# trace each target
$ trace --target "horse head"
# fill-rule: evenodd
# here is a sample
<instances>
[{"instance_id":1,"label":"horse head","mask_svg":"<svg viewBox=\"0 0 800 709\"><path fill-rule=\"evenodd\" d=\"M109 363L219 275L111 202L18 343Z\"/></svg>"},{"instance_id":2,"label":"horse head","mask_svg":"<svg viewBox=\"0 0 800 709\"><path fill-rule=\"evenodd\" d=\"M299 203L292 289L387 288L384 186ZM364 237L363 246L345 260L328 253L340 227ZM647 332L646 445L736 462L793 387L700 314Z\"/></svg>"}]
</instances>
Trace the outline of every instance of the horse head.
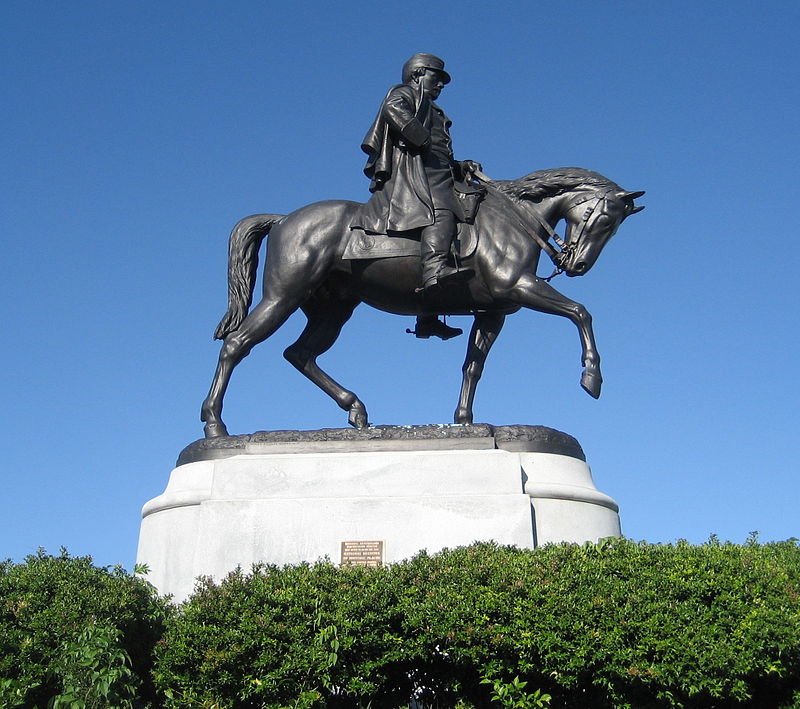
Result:
<instances>
[{"instance_id":1,"label":"horse head","mask_svg":"<svg viewBox=\"0 0 800 709\"><path fill-rule=\"evenodd\" d=\"M616 188L604 190L599 190L594 186L579 190L576 195L568 195L563 215L567 225L565 243L559 261L559 267L570 277L585 275L595 263L603 249L625 219L629 216L642 210L645 206L635 206L634 200L643 195L645 191L628 191Z\"/></svg>"}]
</instances>

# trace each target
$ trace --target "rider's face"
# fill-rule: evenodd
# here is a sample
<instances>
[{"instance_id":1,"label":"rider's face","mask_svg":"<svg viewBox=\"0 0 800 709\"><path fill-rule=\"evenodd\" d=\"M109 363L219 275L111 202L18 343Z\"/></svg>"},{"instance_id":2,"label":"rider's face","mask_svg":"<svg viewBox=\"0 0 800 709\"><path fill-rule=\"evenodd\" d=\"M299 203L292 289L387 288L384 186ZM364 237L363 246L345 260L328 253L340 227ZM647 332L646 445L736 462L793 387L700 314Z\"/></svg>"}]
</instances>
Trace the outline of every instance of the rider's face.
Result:
<instances>
[{"instance_id":1,"label":"rider's face","mask_svg":"<svg viewBox=\"0 0 800 709\"><path fill-rule=\"evenodd\" d=\"M431 69L426 69L424 74L420 78L420 83L425 94L429 96L430 98L435 99L439 96L445 84L443 77L439 72Z\"/></svg>"}]
</instances>

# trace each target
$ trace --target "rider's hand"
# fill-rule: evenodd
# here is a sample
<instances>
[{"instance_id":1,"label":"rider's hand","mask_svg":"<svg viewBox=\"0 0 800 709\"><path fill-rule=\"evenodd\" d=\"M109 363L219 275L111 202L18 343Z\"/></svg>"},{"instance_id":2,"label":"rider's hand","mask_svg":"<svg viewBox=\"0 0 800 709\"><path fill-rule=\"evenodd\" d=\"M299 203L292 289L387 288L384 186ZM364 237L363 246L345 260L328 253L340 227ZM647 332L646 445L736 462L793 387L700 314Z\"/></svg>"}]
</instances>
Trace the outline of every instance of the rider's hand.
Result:
<instances>
[{"instance_id":1,"label":"rider's hand","mask_svg":"<svg viewBox=\"0 0 800 709\"><path fill-rule=\"evenodd\" d=\"M466 160L461 163L462 167L462 171L466 177L473 176L475 172L482 172L482 166L480 163L470 160Z\"/></svg>"}]
</instances>

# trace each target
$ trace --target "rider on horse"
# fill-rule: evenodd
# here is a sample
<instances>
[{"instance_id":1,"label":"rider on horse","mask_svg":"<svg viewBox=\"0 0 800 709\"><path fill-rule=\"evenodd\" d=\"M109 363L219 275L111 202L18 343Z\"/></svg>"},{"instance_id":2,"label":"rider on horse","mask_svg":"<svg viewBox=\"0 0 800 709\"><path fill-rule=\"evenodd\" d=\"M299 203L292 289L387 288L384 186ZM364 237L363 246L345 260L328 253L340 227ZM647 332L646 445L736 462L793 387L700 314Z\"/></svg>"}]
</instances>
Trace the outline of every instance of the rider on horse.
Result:
<instances>
[{"instance_id":1,"label":"rider on horse","mask_svg":"<svg viewBox=\"0 0 800 709\"><path fill-rule=\"evenodd\" d=\"M404 64L401 83L391 88L384 99L377 116L361 147L369 155L364 172L371 179L370 189L372 196L350 226L374 233L387 234L420 230L420 240L423 290L444 286L471 275L471 271L448 265L447 260L458 222L472 221L481 189L466 182L474 172L483 169L474 161L456 161L453 156L449 127L452 123L434 101L450 78L441 59L428 53L416 53ZM437 336L445 340L460 334L462 330L448 326L433 315L419 315L414 333L419 337Z\"/></svg>"}]
</instances>

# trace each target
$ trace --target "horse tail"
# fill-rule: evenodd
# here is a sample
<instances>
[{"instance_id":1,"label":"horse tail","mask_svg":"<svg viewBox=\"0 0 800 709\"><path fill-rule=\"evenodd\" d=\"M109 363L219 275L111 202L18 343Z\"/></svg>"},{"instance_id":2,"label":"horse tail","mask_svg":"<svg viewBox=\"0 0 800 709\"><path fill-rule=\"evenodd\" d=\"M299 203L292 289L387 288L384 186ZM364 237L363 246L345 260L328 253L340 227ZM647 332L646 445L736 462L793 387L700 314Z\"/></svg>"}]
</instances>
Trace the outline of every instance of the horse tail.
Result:
<instances>
[{"instance_id":1,"label":"horse tail","mask_svg":"<svg viewBox=\"0 0 800 709\"><path fill-rule=\"evenodd\" d=\"M252 301L258 265L258 252L261 244L275 223L279 221L283 215L267 214L258 214L243 218L234 226L229 239L228 262L228 309L214 332L214 339L222 339L228 334L237 330L246 316Z\"/></svg>"}]
</instances>

